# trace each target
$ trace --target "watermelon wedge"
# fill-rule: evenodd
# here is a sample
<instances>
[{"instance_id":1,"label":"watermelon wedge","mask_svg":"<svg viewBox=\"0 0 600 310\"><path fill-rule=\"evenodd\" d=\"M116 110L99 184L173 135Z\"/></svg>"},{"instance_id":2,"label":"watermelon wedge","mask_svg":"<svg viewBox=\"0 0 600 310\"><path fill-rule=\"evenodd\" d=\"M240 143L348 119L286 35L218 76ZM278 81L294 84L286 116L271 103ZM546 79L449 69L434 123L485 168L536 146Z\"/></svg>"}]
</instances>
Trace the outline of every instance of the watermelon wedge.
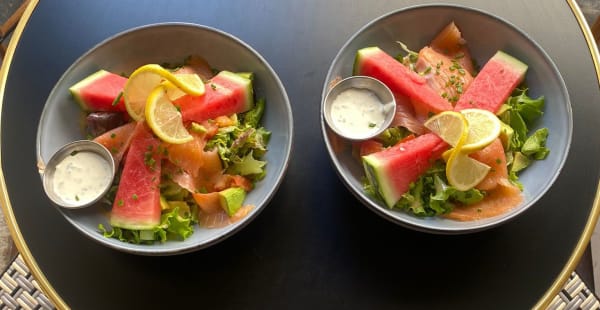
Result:
<instances>
[{"instance_id":1,"label":"watermelon wedge","mask_svg":"<svg viewBox=\"0 0 600 310\"><path fill-rule=\"evenodd\" d=\"M449 147L443 140L433 133L428 133L398 144L385 150L361 157L366 175L369 181L384 200L387 206L391 208L396 204L403 194L407 192L411 183L417 180L419 176L426 172L434 161L441 157L442 153Z\"/></svg>"},{"instance_id":2,"label":"watermelon wedge","mask_svg":"<svg viewBox=\"0 0 600 310\"><path fill-rule=\"evenodd\" d=\"M161 173L161 161L158 149L160 141L154 137L151 131L144 122L139 122L136 126L132 135L131 142L125 161L117 192L110 216L110 224L115 227L138 230L151 229L157 226L160 222L161 211L159 186Z\"/></svg>"},{"instance_id":3,"label":"watermelon wedge","mask_svg":"<svg viewBox=\"0 0 600 310\"><path fill-rule=\"evenodd\" d=\"M245 112L252 108L254 104L252 81L246 77L227 71L221 71L209 81L205 88L205 94L202 96L191 96L187 95L175 100L174 104L180 108L184 122L189 121L200 122L220 116Z\"/></svg>"},{"instance_id":4,"label":"watermelon wedge","mask_svg":"<svg viewBox=\"0 0 600 310\"><path fill-rule=\"evenodd\" d=\"M99 70L69 88L71 94L84 111L126 111L123 98L121 98L116 105L112 104L122 91L127 79L125 77L103 70Z\"/></svg>"},{"instance_id":5,"label":"watermelon wedge","mask_svg":"<svg viewBox=\"0 0 600 310\"><path fill-rule=\"evenodd\" d=\"M499 50L484 66L471 83L468 89L462 95L455 106L455 110L458 111L469 108L475 108L484 109L496 113L512 92L524 79L528 66L515 58Z\"/></svg>"},{"instance_id":6,"label":"watermelon wedge","mask_svg":"<svg viewBox=\"0 0 600 310\"><path fill-rule=\"evenodd\" d=\"M452 105L445 100L430 87L424 77L411 70L389 55L378 47L369 47L358 50L354 65L354 75L361 75L373 77L379 80L389 87L391 91L397 94L409 97L417 114L426 116L444 111L453 109Z\"/></svg>"}]
</instances>

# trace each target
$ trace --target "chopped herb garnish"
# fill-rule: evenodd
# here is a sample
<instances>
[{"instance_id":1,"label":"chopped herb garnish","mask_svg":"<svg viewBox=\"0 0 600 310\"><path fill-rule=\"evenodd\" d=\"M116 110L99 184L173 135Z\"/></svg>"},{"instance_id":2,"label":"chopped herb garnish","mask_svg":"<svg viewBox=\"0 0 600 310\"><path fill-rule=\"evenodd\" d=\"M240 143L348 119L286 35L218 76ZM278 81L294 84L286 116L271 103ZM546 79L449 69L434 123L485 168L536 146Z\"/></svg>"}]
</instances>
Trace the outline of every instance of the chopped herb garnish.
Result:
<instances>
[{"instance_id":1,"label":"chopped herb garnish","mask_svg":"<svg viewBox=\"0 0 600 310\"><path fill-rule=\"evenodd\" d=\"M216 90L217 86L215 84L211 83L210 85L213 90Z\"/></svg>"},{"instance_id":2,"label":"chopped herb garnish","mask_svg":"<svg viewBox=\"0 0 600 310\"><path fill-rule=\"evenodd\" d=\"M153 169L156 163L156 161L153 157L154 154L150 151L144 153L144 161L145 165L151 169Z\"/></svg>"},{"instance_id":3,"label":"chopped herb garnish","mask_svg":"<svg viewBox=\"0 0 600 310\"><path fill-rule=\"evenodd\" d=\"M133 194L132 197L133 200L137 200L138 199L138 195L137 194Z\"/></svg>"},{"instance_id":4,"label":"chopped herb garnish","mask_svg":"<svg viewBox=\"0 0 600 310\"><path fill-rule=\"evenodd\" d=\"M112 106L116 106L119 102L123 95L123 91L119 92L118 96L113 100L112 105Z\"/></svg>"},{"instance_id":5,"label":"chopped herb garnish","mask_svg":"<svg viewBox=\"0 0 600 310\"><path fill-rule=\"evenodd\" d=\"M110 136L110 138L114 139L116 136L115 132L114 134L113 132Z\"/></svg>"},{"instance_id":6,"label":"chopped herb garnish","mask_svg":"<svg viewBox=\"0 0 600 310\"><path fill-rule=\"evenodd\" d=\"M74 156L80 152L78 151L72 151L70 154L70 156Z\"/></svg>"}]
</instances>

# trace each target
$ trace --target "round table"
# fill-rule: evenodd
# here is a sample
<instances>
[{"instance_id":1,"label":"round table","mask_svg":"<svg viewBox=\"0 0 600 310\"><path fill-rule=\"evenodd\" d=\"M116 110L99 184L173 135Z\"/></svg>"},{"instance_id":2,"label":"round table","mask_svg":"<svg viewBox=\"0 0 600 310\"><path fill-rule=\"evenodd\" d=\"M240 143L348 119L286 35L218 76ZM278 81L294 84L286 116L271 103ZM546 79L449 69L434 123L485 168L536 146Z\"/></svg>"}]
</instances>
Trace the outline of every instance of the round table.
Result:
<instances>
[{"instance_id":1,"label":"round table","mask_svg":"<svg viewBox=\"0 0 600 310\"><path fill-rule=\"evenodd\" d=\"M497 14L524 30L541 45L559 67L570 93L574 118L574 133L570 155L557 182L542 200L516 220L495 229L463 236L440 236L411 231L392 224L372 213L350 194L338 178L325 151L319 124L320 94L328 66L343 43L365 23L392 10L433 1L276 1L254 0L161 1L147 0L91 1L31 1L13 36L0 77L1 120L1 202L16 245L45 292L59 308L93 309L116 308L180 308L185 306L216 308L403 308L516 309L546 306L576 266L590 238L600 210L597 202L600 146L596 125L600 117L599 56L580 10L573 0L453 1ZM239 37L260 52L280 76L291 100L295 123L295 151L282 186L264 211L238 234L208 249L171 257L145 257L121 253L97 244L78 233L49 202L43 192L35 164L35 138L40 114L49 92L67 67L88 49L113 34L135 26L166 21L192 22L218 28Z\"/></svg>"}]
</instances>

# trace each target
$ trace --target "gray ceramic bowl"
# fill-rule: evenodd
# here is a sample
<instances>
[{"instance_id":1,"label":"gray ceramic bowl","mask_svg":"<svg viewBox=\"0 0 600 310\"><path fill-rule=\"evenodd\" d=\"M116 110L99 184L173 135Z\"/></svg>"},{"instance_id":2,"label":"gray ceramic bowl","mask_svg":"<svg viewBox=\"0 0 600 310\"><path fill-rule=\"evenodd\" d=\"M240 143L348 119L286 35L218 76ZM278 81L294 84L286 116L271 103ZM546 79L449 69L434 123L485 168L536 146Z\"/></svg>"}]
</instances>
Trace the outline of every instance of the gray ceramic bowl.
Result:
<instances>
[{"instance_id":1,"label":"gray ceramic bowl","mask_svg":"<svg viewBox=\"0 0 600 310\"><path fill-rule=\"evenodd\" d=\"M199 55L205 58L212 67L223 70L252 72L256 75L254 85L256 96L266 98L266 109L262 123L272 133L266 158L268 162L268 172L265 179L257 183L255 189L248 194L245 202L256 206L247 217L236 223L219 229L205 229L197 227L192 235L184 241L172 241L150 245L134 245L103 237L98 231L98 224L108 225L107 209L99 205L78 210L59 209L66 219L83 234L106 246L126 252L145 255L171 255L184 253L210 246L239 231L263 210L275 193L283 178L288 165L292 143L293 125L291 107L283 85L276 74L266 61L252 48L240 40L222 31L199 25L179 23L165 23L145 26L129 30L114 36L100 43L77 60L62 76L48 97L38 128L37 147L38 164L46 163L59 148L66 143L84 138L78 120L81 116L80 108L71 98L68 89L73 84L101 68L118 73L130 73L139 66L150 63L179 63L189 55Z\"/></svg>"},{"instance_id":2,"label":"gray ceramic bowl","mask_svg":"<svg viewBox=\"0 0 600 310\"><path fill-rule=\"evenodd\" d=\"M397 55L402 51L396 41L401 41L411 48L417 50L428 44L441 29L452 21L456 23L467 41L472 55L479 64L485 63L497 50L501 49L529 65L526 80L531 98L544 95L546 99L545 113L542 119L537 122L538 127L548 127L550 134L546 143L552 152L546 160L536 162L520 175L520 179L524 186L524 200L522 204L507 213L488 219L469 222L462 222L439 218L419 218L404 212L387 208L382 202L371 198L364 193L361 182L364 174L360 161L353 157L348 142L339 138L326 125L321 114L322 131L328 152L341 179L352 193L374 212L395 223L416 230L435 233L454 234L473 232L493 227L516 217L538 201L551 186L561 171L569 150L572 132L572 113L566 86L557 68L543 49L526 34L505 20L488 13L465 7L450 5L423 5L402 9L380 17L363 27L346 42L332 62L324 83L322 98L324 98L331 82L351 75L356 51L361 48L371 46L378 46L391 55Z\"/></svg>"}]
</instances>

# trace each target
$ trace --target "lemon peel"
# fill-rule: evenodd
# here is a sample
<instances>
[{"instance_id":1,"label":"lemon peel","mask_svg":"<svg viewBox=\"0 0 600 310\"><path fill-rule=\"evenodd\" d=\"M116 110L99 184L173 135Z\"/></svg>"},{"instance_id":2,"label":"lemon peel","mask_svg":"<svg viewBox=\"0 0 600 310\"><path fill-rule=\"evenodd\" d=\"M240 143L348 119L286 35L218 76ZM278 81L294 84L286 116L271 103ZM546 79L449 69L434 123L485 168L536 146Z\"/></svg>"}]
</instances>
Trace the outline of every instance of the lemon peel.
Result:
<instances>
[{"instance_id":1,"label":"lemon peel","mask_svg":"<svg viewBox=\"0 0 600 310\"><path fill-rule=\"evenodd\" d=\"M148 96L154 89L164 81L166 81L171 85L182 91L183 93L195 96L202 96L205 92L205 88L204 84L200 78L179 77L168 70L156 64L147 64L136 69L129 77L124 87L123 94L126 109L132 119L139 121L143 120L145 116L144 112Z\"/></svg>"}]
</instances>

